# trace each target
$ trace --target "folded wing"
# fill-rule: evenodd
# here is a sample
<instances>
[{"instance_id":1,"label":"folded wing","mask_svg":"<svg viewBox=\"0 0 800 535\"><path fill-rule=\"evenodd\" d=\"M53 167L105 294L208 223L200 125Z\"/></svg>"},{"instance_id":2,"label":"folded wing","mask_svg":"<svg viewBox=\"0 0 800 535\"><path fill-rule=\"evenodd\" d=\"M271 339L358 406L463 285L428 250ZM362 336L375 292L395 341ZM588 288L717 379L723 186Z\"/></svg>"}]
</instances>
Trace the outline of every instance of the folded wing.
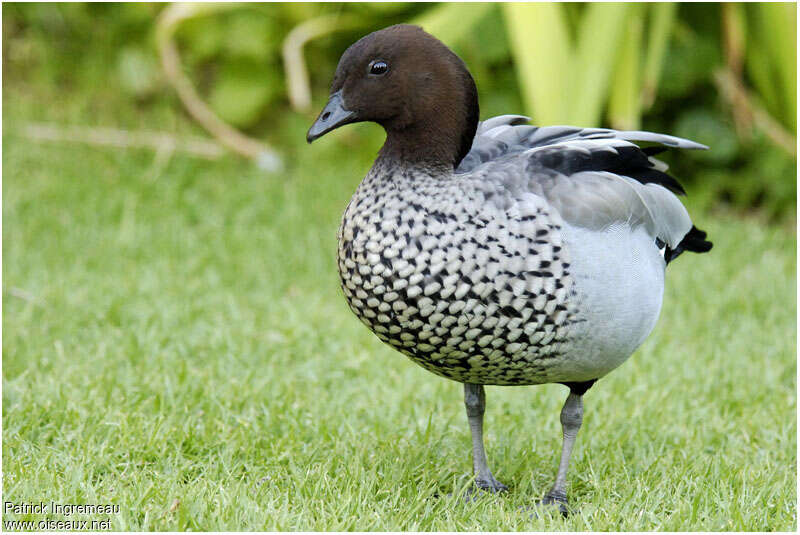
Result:
<instances>
[{"instance_id":1,"label":"folded wing","mask_svg":"<svg viewBox=\"0 0 800 535\"><path fill-rule=\"evenodd\" d=\"M704 252L711 248L711 243L705 240L705 233L694 227L686 210L676 196L684 194L684 190L674 178L666 173L667 165L652 156L668 148L705 149L703 145L681 138L649 132L555 126L539 128L525 124L527 117L508 115L491 118L479 124L471 150L459 165L457 172L491 173L493 168L510 181L509 186L544 197L570 224L600 230L618 222L627 222L633 226L644 225L653 238L666 244L665 259L669 262L685 250ZM654 143L658 146L641 148L632 141Z\"/></svg>"}]
</instances>

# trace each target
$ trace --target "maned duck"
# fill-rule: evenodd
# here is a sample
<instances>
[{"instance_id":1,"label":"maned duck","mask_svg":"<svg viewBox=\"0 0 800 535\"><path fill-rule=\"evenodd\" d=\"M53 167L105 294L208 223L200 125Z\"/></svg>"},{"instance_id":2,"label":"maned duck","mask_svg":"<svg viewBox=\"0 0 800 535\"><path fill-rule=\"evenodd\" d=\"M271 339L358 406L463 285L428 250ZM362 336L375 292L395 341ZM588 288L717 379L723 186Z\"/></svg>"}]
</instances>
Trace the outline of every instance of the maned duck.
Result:
<instances>
[{"instance_id":1,"label":"maned duck","mask_svg":"<svg viewBox=\"0 0 800 535\"><path fill-rule=\"evenodd\" d=\"M695 228L677 196L684 190L653 155L669 147L699 149L707 147L684 139L648 132L555 126L539 128L525 125L527 118L511 114L480 121L476 85L461 59L436 39L413 25L396 25L367 35L345 50L335 73L328 103L308 132L309 142L344 124L368 120L382 125L388 135L379 155L346 207L338 234L338 266L343 293L354 314L381 339L432 373L464 383L476 487L492 491L507 490L490 472L483 444L484 385L528 385L560 382L571 389L561 412L563 447L555 482L543 500L567 512L566 474L573 445L583 417L582 396L593 383L624 362L652 331L661 309L665 266L683 251L704 252L711 248L705 233ZM632 141L662 145L642 149Z\"/></svg>"}]
</instances>

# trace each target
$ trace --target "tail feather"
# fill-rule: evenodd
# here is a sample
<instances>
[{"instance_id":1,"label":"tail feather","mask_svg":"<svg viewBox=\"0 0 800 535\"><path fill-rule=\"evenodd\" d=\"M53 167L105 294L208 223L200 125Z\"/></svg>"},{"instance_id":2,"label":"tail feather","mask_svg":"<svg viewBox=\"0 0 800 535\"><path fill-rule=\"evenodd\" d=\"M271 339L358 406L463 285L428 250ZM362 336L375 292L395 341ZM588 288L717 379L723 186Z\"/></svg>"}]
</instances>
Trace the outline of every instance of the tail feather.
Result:
<instances>
[{"instance_id":1,"label":"tail feather","mask_svg":"<svg viewBox=\"0 0 800 535\"><path fill-rule=\"evenodd\" d=\"M667 265L685 251L689 251L699 253L704 253L710 251L713 246L712 242L706 240L707 233L694 226L691 229L681 241L675 249L671 249L667 245L664 255Z\"/></svg>"}]
</instances>

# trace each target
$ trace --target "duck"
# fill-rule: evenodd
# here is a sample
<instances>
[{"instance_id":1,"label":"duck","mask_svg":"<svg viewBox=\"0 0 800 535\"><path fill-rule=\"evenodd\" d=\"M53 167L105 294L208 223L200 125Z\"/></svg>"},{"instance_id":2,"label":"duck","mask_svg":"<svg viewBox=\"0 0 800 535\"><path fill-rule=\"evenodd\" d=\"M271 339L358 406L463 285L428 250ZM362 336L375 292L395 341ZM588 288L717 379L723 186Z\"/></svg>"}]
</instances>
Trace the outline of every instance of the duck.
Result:
<instances>
[{"instance_id":1,"label":"duck","mask_svg":"<svg viewBox=\"0 0 800 535\"><path fill-rule=\"evenodd\" d=\"M583 395L600 379L625 362L652 332L661 311L666 266L684 252L704 253L712 249L706 233L696 228L678 196L686 192L655 155L667 149L707 149L704 145L685 139L651 132L565 126L532 126L524 115L503 115L480 121L477 87L464 62L442 42L415 25L395 25L370 33L347 48L337 64L327 103L306 134L309 143L346 124L368 121L383 126L386 141L344 211L338 231L337 265L342 291L352 313L382 341L430 372L464 384L464 401L472 442L473 490L507 492L490 470L483 440L486 385L514 386L559 383L570 389L560 414L562 450L553 485L538 503L555 506L564 514L568 513L567 474L571 455L583 418Z\"/></svg>"}]
</instances>

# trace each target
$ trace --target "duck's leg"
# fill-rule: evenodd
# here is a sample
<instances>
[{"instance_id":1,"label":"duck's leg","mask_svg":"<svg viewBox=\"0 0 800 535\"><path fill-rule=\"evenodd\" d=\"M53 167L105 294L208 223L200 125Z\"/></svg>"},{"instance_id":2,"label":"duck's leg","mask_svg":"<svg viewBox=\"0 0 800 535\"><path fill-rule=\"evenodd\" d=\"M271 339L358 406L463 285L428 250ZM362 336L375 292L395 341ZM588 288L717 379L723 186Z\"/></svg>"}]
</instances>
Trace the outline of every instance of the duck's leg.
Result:
<instances>
[{"instance_id":1,"label":"duck's leg","mask_svg":"<svg viewBox=\"0 0 800 535\"><path fill-rule=\"evenodd\" d=\"M566 477L572 451L577 435L582 423L583 409L582 392L579 394L572 388L560 413L560 419L562 426L563 440L561 457L555 482L543 499L541 503L546 504L557 504L562 514L568 514L568 503L566 489Z\"/></svg>"},{"instance_id":2,"label":"duck's leg","mask_svg":"<svg viewBox=\"0 0 800 535\"><path fill-rule=\"evenodd\" d=\"M464 388L466 409L472 440L472 453L475 482L478 488L494 492L507 491L507 486L496 480L489 469L483 441L483 419L485 408L485 394L483 385L465 383Z\"/></svg>"}]
</instances>

